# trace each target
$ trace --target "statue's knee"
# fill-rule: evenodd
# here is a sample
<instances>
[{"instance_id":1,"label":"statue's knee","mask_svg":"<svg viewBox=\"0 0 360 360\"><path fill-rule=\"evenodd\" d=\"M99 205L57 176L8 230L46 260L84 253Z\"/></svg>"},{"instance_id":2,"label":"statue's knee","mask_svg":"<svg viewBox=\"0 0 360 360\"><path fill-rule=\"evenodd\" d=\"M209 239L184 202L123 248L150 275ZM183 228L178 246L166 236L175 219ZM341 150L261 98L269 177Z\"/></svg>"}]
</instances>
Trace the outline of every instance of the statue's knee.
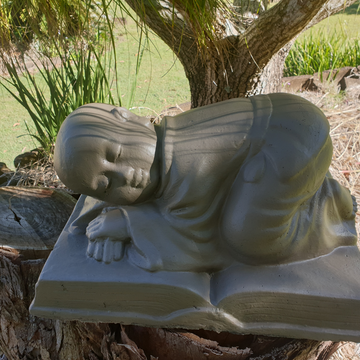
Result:
<instances>
[{"instance_id":1,"label":"statue's knee","mask_svg":"<svg viewBox=\"0 0 360 360\"><path fill-rule=\"evenodd\" d=\"M298 127L299 118L295 117L283 121L286 125L281 125L281 120L277 119L276 124L270 128L266 136L265 143L262 150L267 158L267 163L271 164L277 174L279 180L285 182L301 178L301 181L306 181L307 176L311 182L313 176L323 179L331 163L333 148L327 127L322 124L322 119L320 122L320 127L316 137L311 136L312 132L305 127L313 128L310 124ZM277 115L273 113L273 118Z\"/></svg>"},{"instance_id":2,"label":"statue's knee","mask_svg":"<svg viewBox=\"0 0 360 360\"><path fill-rule=\"evenodd\" d=\"M259 237L254 236L245 238L243 237L231 238L227 238L226 243L228 250L237 261L247 264L254 265L260 265L267 264L265 265L277 264L287 260L292 250L291 244L287 240L280 237L272 238L266 235Z\"/></svg>"}]
</instances>

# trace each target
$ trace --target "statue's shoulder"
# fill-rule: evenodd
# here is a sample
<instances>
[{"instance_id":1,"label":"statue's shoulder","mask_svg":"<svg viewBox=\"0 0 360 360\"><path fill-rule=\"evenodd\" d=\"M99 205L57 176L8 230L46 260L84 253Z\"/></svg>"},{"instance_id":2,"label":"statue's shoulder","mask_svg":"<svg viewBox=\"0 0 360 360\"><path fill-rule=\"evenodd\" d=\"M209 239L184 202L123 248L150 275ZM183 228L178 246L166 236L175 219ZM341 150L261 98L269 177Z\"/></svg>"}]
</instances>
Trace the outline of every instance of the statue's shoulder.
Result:
<instances>
[{"instance_id":1,"label":"statue's shoulder","mask_svg":"<svg viewBox=\"0 0 360 360\"><path fill-rule=\"evenodd\" d=\"M318 175L326 173L332 157L332 146L329 134L329 124L327 119L323 112L310 102L298 96L287 94L269 94L269 98L272 104L272 112L265 138L265 142L262 150L268 159L272 159L271 163L276 170L279 179L283 182L291 181L296 177L304 173L306 168L310 175L313 168L318 169Z\"/></svg>"},{"instance_id":2,"label":"statue's shoulder","mask_svg":"<svg viewBox=\"0 0 360 360\"><path fill-rule=\"evenodd\" d=\"M197 125L204 124L215 121L224 122L230 122L233 120L241 121L242 119L246 120L253 117L253 106L251 100L247 98L236 98L192 109L172 117L165 117L164 119L167 127L176 128L182 128Z\"/></svg>"},{"instance_id":3,"label":"statue's shoulder","mask_svg":"<svg viewBox=\"0 0 360 360\"><path fill-rule=\"evenodd\" d=\"M267 95L271 102L272 106L272 125L275 126L277 125L282 126L286 125L290 126L294 126L297 128L305 126L311 126L313 131L315 127L319 128L328 133L329 131L329 123L323 112L315 105L309 101L299 96L291 94L281 93L276 93Z\"/></svg>"}]
</instances>

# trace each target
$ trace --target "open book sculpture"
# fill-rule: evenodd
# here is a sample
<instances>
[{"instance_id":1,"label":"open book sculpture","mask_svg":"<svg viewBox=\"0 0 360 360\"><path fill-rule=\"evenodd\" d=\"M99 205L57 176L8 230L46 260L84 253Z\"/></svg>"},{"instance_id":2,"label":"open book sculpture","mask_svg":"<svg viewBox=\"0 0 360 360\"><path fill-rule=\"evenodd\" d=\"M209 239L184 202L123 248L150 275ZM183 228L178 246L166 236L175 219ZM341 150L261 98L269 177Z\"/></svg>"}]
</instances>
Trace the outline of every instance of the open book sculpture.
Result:
<instances>
[{"instance_id":1,"label":"open book sculpture","mask_svg":"<svg viewBox=\"0 0 360 360\"><path fill-rule=\"evenodd\" d=\"M325 340L347 340L360 341L360 259L354 222L356 206L348 190L339 185L327 172L333 155L327 119L317 107L297 96L285 94L271 94L227 101L188 111L175 117L166 117L157 126L125 109L102 104L91 104L80 107L67 118L58 135L55 152L55 166L61 180L70 188L83 194L47 262L39 279L31 309L32 314L44 317L133 324L164 327L201 328L222 331Z\"/></svg>"}]
</instances>

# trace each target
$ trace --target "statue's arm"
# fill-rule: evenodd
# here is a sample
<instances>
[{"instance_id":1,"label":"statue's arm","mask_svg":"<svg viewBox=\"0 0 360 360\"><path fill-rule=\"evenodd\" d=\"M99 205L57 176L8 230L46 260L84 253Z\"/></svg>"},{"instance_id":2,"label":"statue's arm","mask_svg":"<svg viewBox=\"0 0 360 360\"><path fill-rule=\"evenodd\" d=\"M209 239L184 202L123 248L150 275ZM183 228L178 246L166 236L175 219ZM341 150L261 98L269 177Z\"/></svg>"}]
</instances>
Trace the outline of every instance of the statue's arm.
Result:
<instances>
[{"instance_id":1,"label":"statue's arm","mask_svg":"<svg viewBox=\"0 0 360 360\"><path fill-rule=\"evenodd\" d=\"M92 240L99 238L111 237L115 240L123 241L130 238L129 226L126 212L120 207L114 207L110 208L105 208L100 215L90 222L86 229L86 234L89 239Z\"/></svg>"}]
</instances>

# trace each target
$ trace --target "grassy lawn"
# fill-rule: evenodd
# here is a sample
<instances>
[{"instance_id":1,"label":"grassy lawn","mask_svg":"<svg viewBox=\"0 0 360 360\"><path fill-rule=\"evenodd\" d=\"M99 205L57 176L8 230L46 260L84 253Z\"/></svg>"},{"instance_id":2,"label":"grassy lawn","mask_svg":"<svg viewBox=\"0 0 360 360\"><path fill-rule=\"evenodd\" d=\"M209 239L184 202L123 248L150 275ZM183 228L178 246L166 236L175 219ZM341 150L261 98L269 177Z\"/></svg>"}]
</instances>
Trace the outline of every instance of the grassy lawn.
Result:
<instances>
[{"instance_id":1,"label":"grassy lawn","mask_svg":"<svg viewBox=\"0 0 360 360\"><path fill-rule=\"evenodd\" d=\"M154 112L158 112L169 106L189 101L190 97L189 86L181 64L174 56L172 51L159 39L155 35L150 36L151 43L149 47L142 55L141 67L135 85L136 62L139 55L138 33L135 25L127 18L126 27L118 26L116 31L117 47L117 60L122 105L129 108L137 108L132 111L148 116ZM27 134L25 120L31 126L31 121L26 111L0 86L0 96L2 104L0 115L1 130L0 135L0 161L5 163L13 169L13 160L15 156L22 152L31 150L37 146L29 136L18 136ZM357 12L359 6L359 2L344 10L342 13L333 16L317 25L301 36L307 36L311 30L314 34L321 32L332 34L344 34L349 38L360 38L360 16Z\"/></svg>"},{"instance_id":2,"label":"grassy lawn","mask_svg":"<svg viewBox=\"0 0 360 360\"><path fill-rule=\"evenodd\" d=\"M21 136L27 133L25 121L31 121L28 114L22 106L18 105L16 101L6 92L4 88L0 87L1 108L0 115L0 122L1 126L0 137L0 162L5 162L9 167L13 168L13 161L14 157L22 152L31 150L37 146L29 136Z\"/></svg>"},{"instance_id":3,"label":"grassy lawn","mask_svg":"<svg viewBox=\"0 0 360 360\"><path fill-rule=\"evenodd\" d=\"M359 1L347 8L343 11L337 14L326 19L320 23L316 25L315 29L326 31L330 34L337 34L341 33L345 35L349 40L356 39L360 39L360 3Z\"/></svg>"},{"instance_id":4,"label":"grassy lawn","mask_svg":"<svg viewBox=\"0 0 360 360\"><path fill-rule=\"evenodd\" d=\"M322 33L326 34L330 37L333 35L343 37L349 40L360 39L360 1L357 2L340 12L324 20L308 30L299 37L300 39L306 37L311 33L314 35Z\"/></svg>"},{"instance_id":5,"label":"grassy lawn","mask_svg":"<svg viewBox=\"0 0 360 360\"><path fill-rule=\"evenodd\" d=\"M122 105L129 108L140 107L146 107L156 112L160 111L166 107L188 101L190 97L189 86L182 65L175 57L170 49L160 39L155 36L150 37L151 42L148 49L143 52L140 70L137 79L135 87L134 82L136 70L136 61L139 54L139 45L136 37L137 35L135 25L131 24L125 29L129 32L124 34L124 30L119 30L119 38L123 38L123 41L119 43L117 53L119 77L121 88L121 97ZM152 114L150 110L142 109L138 110L143 114ZM131 98L133 86L135 93L132 100Z\"/></svg>"}]
</instances>

